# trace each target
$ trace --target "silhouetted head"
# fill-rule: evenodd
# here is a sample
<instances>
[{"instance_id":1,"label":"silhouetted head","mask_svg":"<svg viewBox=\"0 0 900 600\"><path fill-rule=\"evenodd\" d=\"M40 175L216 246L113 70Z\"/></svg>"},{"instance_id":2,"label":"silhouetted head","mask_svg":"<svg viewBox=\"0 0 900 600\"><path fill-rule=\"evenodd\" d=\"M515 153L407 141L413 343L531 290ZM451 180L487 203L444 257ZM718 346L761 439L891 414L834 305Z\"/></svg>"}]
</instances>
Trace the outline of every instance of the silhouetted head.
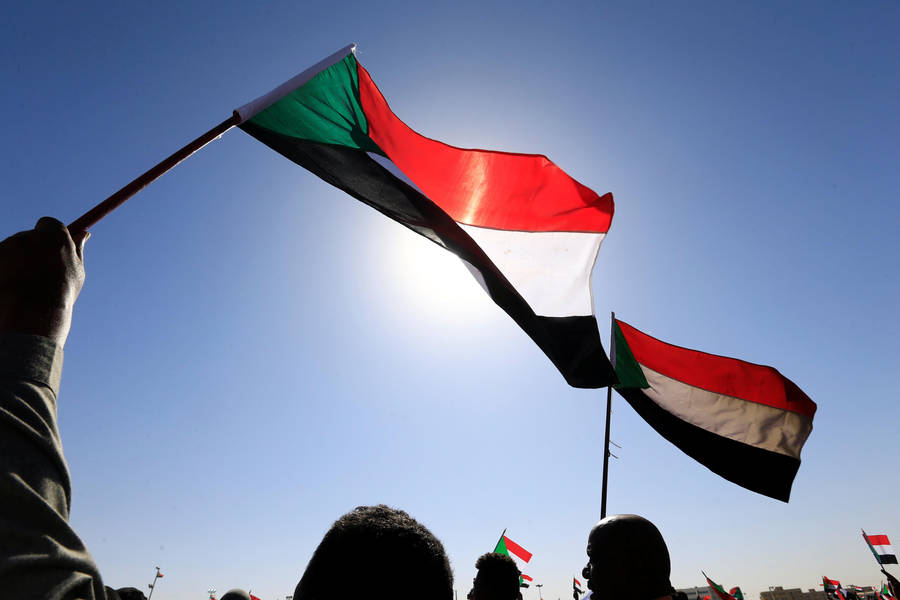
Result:
<instances>
[{"instance_id":1,"label":"silhouetted head","mask_svg":"<svg viewBox=\"0 0 900 600\"><path fill-rule=\"evenodd\" d=\"M121 600L121 598L116 590L108 586L104 586L107 600Z\"/></svg>"},{"instance_id":2,"label":"silhouetted head","mask_svg":"<svg viewBox=\"0 0 900 600\"><path fill-rule=\"evenodd\" d=\"M627 514L610 516L597 523L590 532L587 547L589 562L582 573L592 593L592 600L628 599L633 600L652 600L669 595L674 591L669 579L671 567L669 554L665 543L658 529L649 521L640 516Z\"/></svg>"},{"instance_id":3,"label":"silhouetted head","mask_svg":"<svg viewBox=\"0 0 900 600\"><path fill-rule=\"evenodd\" d=\"M147 600L146 595L140 590L136 588L132 587L123 587L116 590L119 600Z\"/></svg>"},{"instance_id":4,"label":"silhouetted head","mask_svg":"<svg viewBox=\"0 0 900 600\"><path fill-rule=\"evenodd\" d=\"M330 600L360 589L374 590L377 597L387 597L397 600L429 599L450 600L453 595L453 577L449 562L442 544L429 530L403 511L382 505L367 507L359 507L341 517L332 526L319 544L294 592L294 600Z\"/></svg>"},{"instance_id":5,"label":"silhouetted head","mask_svg":"<svg viewBox=\"0 0 900 600\"><path fill-rule=\"evenodd\" d=\"M478 558L475 565L477 570L472 589L468 595L469 600L516 600L521 598L520 587L520 572L515 562L509 556L491 552L483 555Z\"/></svg>"},{"instance_id":6,"label":"silhouetted head","mask_svg":"<svg viewBox=\"0 0 900 600\"><path fill-rule=\"evenodd\" d=\"M249 593L241 589L232 589L225 593L219 600L251 600Z\"/></svg>"}]
</instances>

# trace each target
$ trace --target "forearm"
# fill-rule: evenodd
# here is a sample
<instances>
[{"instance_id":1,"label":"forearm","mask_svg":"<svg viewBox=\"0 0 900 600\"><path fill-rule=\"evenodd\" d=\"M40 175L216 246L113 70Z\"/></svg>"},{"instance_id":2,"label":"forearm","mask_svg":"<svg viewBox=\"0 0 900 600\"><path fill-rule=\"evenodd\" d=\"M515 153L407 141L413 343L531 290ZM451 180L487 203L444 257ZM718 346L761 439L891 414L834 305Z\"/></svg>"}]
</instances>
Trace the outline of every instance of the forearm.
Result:
<instances>
[{"instance_id":1,"label":"forearm","mask_svg":"<svg viewBox=\"0 0 900 600\"><path fill-rule=\"evenodd\" d=\"M68 470L62 451L56 416L56 397L62 365L62 349L49 339L36 335L0 334L0 589L11 598L67 599L72 598L104 598L103 587L94 561L68 522L71 490Z\"/></svg>"}]
</instances>

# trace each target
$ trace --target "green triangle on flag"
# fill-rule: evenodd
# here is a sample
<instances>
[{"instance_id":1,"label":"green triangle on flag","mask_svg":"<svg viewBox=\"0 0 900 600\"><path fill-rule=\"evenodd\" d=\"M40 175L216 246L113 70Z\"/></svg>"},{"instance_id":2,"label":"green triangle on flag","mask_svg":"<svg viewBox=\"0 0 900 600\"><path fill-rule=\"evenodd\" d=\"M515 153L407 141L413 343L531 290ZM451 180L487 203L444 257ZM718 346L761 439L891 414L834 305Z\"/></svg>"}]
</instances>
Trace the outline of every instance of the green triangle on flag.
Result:
<instances>
[{"instance_id":1,"label":"green triangle on flag","mask_svg":"<svg viewBox=\"0 0 900 600\"><path fill-rule=\"evenodd\" d=\"M501 535L500 539L498 541L496 546L492 552L504 555L509 556L509 553L505 543L505 535Z\"/></svg>"},{"instance_id":2,"label":"green triangle on flag","mask_svg":"<svg viewBox=\"0 0 900 600\"><path fill-rule=\"evenodd\" d=\"M614 368L620 383L614 385L615 389L630 388L648 388L649 385L639 364L628 345L617 320L613 320L614 330L614 339L611 352L613 356Z\"/></svg>"}]
</instances>

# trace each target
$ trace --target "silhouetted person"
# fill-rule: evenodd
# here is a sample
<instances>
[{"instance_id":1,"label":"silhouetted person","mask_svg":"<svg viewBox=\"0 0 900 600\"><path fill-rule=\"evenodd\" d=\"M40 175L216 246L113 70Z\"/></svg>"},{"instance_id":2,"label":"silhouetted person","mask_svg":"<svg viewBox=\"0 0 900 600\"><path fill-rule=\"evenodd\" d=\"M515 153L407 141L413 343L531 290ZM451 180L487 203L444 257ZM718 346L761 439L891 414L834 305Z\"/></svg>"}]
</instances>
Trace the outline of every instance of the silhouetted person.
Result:
<instances>
[{"instance_id":1,"label":"silhouetted person","mask_svg":"<svg viewBox=\"0 0 900 600\"><path fill-rule=\"evenodd\" d=\"M591 600L671 600L674 590L670 582L670 559L666 545L658 529L649 521L640 516L626 514L607 517L595 525L590 532L587 547L589 561L582 573L591 592Z\"/></svg>"},{"instance_id":2,"label":"silhouetted person","mask_svg":"<svg viewBox=\"0 0 900 600\"><path fill-rule=\"evenodd\" d=\"M63 349L70 327L73 306L84 282L83 255L84 235L74 241L63 223L47 217L40 219L33 230L18 233L0 242L0 594L3 598L57 600L106 598L105 588L93 559L68 522L72 488L56 422L56 404L62 367Z\"/></svg>"},{"instance_id":3,"label":"silhouetted person","mask_svg":"<svg viewBox=\"0 0 900 600\"><path fill-rule=\"evenodd\" d=\"M107 586L104 586L105 591L106 595L106 600L122 600L121 596L118 593L116 589L111 588Z\"/></svg>"},{"instance_id":4,"label":"silhouetted person","mask_svg":"<svg viewBox=\"0 0 900 600\"><path fill-rule=\"evenodd\" d=\"M900 581L894 576L885 570L882 565L881 572L888 578L888 584L892 593L894 598L900 598L899 593L900 595Z\"/></svg>"},{"instance_id":5,"label":"silhouetted person","mask_svg":"<svg viewBox=\"0 0 900 600\"><path fill-rule=\"evenodd\" d=\"M477 572L473 582L473 586L467 597L471 600L521 600L520 581L520 572L515 562L509 556L491 552L483 555L478 558L475 564Z\"/></svg>"},{"instance_id":6,"label":"silhouetted person","mask_svg":"<svg viewBox=\"0 0 900 600\"><path fill-rule=\"evenodd\" d=\"M225 593L219 600L251 600L249 593L243 590L239 589L232 589Z\"/></svg>"},{"instance_id":7,"label":"silhouetted person","mask_svg":"<svg viewBox=\"0 0 900 600\"><path fill-rule=\"evenodd\" d=\"M358 591L362 597L401 600L424 599L451 600L453 593L453 577L450 565L442 544L429 530L403 511L383 505L359 507L339 518L324 536L309 562L294 592L294 600L330 600L344 596L353 597Z\"/></svg>"},{"instance_id":8,"label":"silhouetted person","mask_svg":"<svg viewBox=\"0 0 900 600\"><path fill-rule=\"evenodd\" d=\"M136 588L132 587L126 587L124 588L120 588L117 590L120 600L147 600L147 596L140 590Z\"/></svg>"}]
</instances>

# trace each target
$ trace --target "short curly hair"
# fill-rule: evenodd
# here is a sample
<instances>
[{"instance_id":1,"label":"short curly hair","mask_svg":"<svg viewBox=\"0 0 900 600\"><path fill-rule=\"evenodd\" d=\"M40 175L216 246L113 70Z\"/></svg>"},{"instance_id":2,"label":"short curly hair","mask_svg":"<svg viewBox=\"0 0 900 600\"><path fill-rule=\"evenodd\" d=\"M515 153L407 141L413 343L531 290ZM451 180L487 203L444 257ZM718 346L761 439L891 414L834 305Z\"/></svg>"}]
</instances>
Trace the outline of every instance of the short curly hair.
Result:
<instances>
[{"instance_id":1,"label":"short curly hair","mask_svg":"<svg viewBox=\"0 0 900 600\"><path fill-rule=\"evenodd\" d=\"M520 577L521 573L512 558L507 555L492 552L481 555L476 561L475 565L478 572L475 577L474 588L480 596L496 600L514 600L519 597Z\"/></svg>"},{"instance_id":2,"label":"short curly hair","mask_svg":"<svg viewBox=\"0 0 900 600\"><path fill-rule=\"evenodd\" d=\"M294 600L330 600L341 594L339 588L347 586L362 588L374 585L383 590L389 597L402 600L426 597L441 600L450 600L453 595L453 574L443 545L428 529L403 511L382 504L375 506L360 506L339 518L324 536L309 562L294 592Z\"/></svg>"}]
</instances>

